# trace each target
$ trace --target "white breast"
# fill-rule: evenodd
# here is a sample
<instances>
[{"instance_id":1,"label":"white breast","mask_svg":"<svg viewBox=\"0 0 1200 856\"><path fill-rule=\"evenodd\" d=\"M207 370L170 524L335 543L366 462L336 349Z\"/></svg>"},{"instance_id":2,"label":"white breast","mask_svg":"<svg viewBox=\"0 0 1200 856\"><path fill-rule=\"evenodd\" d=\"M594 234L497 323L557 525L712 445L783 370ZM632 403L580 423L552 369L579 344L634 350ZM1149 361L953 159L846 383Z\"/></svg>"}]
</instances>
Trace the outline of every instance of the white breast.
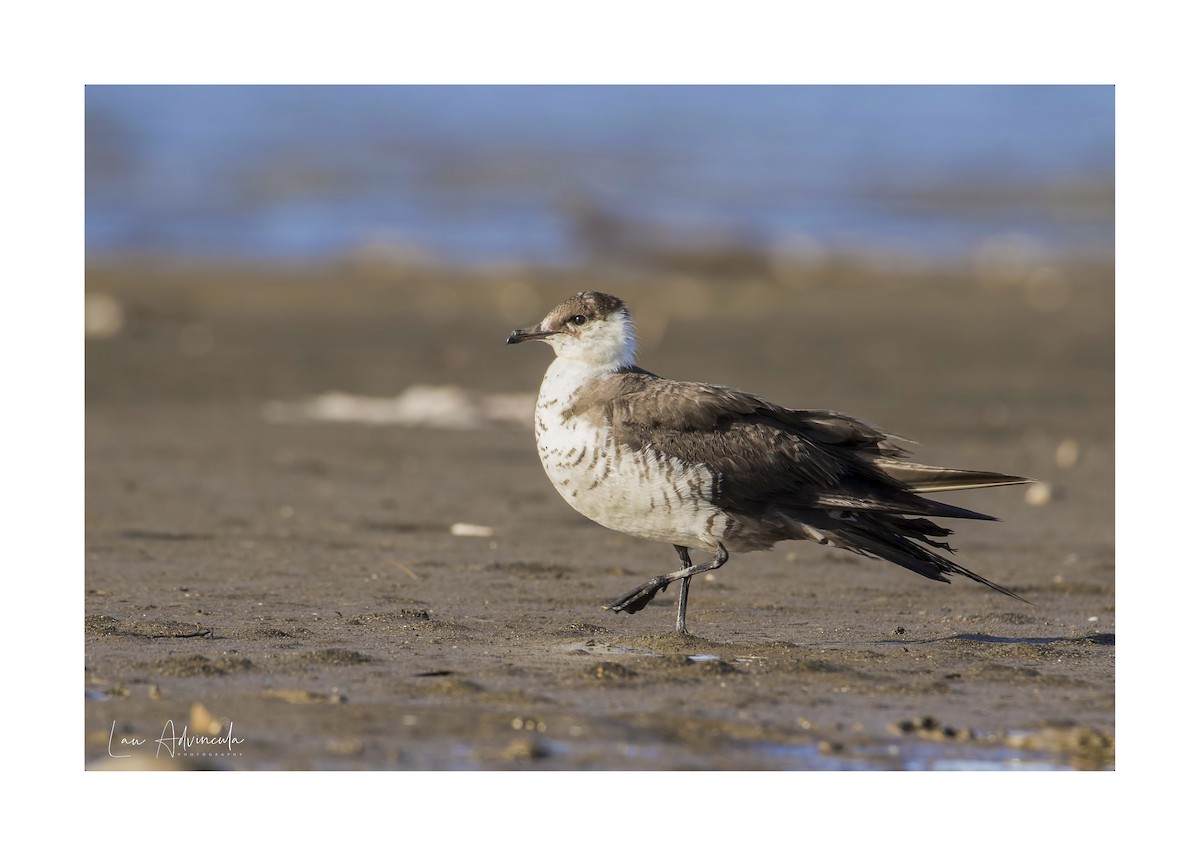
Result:
<instances>
[{"instance_id":1,"label":"white breast","mask_svg":"<svg viewBox=\"0 0 1200 856\"><path fill-rule=\"evenodd\" d=\"M714 549L732 523L712 501L716 487L716 474L708 467L673 459L647 448L635 449L617 443L609 426L566 415L579 387L596 376L595 370L561 359L554 361L543 380L535 412L535 431L539 455L547 476L563 498L578 512L606 527L638 537L695 548Z\"/></svg>"}]
</instances>

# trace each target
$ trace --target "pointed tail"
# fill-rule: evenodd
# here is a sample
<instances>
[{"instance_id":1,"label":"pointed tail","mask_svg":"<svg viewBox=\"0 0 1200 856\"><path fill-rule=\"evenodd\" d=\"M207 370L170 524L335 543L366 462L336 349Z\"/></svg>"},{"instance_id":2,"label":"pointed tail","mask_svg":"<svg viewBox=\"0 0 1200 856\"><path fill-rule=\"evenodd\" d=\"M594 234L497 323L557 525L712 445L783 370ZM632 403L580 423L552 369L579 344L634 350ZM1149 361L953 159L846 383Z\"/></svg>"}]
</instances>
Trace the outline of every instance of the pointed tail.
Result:
<instances>
[{"instance_id":1,"label":"pointed tail","mask_svg":"<svg viewBox=\"0 0 1200 856\"><path fill-rule=\"evenodd\" d=\"M943 556L934 553L924 545L953 552L948 543L934 539L947 537L952 531L923 518L910 518L897 515L878 514L847 517L828 516L819 528L796 519L796 537L832 545L852 552L893 563L932 580L948 583L952 575L965 577L1012 598L1028 603L1023 597Z\"/></svg>"},{"instance_id":2,"label":"pointed tail","mask_svg":"<svg viewBox=\"0 0 1200 856\"><path fill-rule=\"evenodd\" d=\"M935 467L901 459L885 458L875 460L875 465L887 475L902 483L915 493L926 493L1032 483L1033 479L992 472Z\"/></svg>"}]
</instances>

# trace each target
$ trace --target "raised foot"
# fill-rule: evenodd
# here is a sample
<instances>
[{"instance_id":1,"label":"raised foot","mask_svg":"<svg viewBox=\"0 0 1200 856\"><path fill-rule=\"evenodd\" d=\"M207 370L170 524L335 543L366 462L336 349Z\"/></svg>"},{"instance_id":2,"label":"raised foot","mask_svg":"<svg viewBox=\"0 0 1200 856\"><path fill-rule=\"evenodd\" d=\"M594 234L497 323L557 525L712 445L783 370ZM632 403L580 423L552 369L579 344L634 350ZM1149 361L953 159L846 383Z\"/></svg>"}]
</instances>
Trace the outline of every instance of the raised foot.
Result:
<instances>
[{"instance_id":1,"label":"raised foot","mask_svg":"<svg viewBox=\"0 0 1200 856\"><path fill-rule=\"evenodd\" d=\"M619 612L636 613L642 609L659 593L667 588L672 579L660 576L627 593L606 605L604 609Z\"/></svg>"}]
</instances>

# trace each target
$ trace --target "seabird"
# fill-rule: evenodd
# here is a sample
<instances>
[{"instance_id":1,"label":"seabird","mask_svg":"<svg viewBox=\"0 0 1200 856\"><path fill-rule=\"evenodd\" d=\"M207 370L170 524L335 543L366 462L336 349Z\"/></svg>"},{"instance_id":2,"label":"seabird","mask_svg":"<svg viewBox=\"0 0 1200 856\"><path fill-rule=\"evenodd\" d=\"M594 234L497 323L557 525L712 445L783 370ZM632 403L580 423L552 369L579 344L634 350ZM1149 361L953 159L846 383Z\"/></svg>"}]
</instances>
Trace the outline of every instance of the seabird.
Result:
<instances>
[{"instance_id":1,"label":"seabird","mask_svg":"<svg viewBox=\"0 0 1200 856\"><path fill-rule=\"evenodd\" d=\"M542 381L534 415L537 449L546 474L561 496L578 512L609 529L675 546L681 568L654 578L605 606L615 612L636 613L673 582L680 581L676 631L684 633L690 577L723 567L730 553L769 549L782 540L807 540L893 563L936 581L949 582L949 575L965 576L1013 598L1023 598L929 549L954 550L942 539L953 533L927 518L997 519L991 516L924 497L925 493L1028 483L1029 479L990 472L940 468L906 460L907 451L892 441L905 440L860 420L827 410L791 410L733 388L665 379L635 366L636 331L624 300L591 290L566 299L535 325L511 332L507 344L544 340L556 354ZM715 552L712 562L692 564L690 549Z\"/></svg>"}]
</instances>

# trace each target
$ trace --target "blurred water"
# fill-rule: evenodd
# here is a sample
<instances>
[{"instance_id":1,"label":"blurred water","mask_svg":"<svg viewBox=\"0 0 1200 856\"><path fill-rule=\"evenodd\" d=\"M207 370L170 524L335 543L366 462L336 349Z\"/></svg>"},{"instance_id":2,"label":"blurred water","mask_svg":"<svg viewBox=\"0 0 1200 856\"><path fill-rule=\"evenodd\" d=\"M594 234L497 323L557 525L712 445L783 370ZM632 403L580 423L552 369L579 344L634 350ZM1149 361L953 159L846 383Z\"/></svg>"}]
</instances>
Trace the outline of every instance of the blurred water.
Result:
<instances>
[{"instance_id":1,"label":"blurred water","mask_svg":"<svg viewBox=\"0 0 1200 856\"><path fill-rule=\"evenodd\" d=\"M1115 91L1102 87L88 87L86 98L86 239L89 258L120 253L307 260L335 257L369 244L412 247L445 262L575 262L609 230L606 217L690 238L721 238L761 248L787 243L828 248L878 248L935 256L965 256L996 235L1020 233L1056 250L1111 254Z\"/></svg>"}]
</instances>

